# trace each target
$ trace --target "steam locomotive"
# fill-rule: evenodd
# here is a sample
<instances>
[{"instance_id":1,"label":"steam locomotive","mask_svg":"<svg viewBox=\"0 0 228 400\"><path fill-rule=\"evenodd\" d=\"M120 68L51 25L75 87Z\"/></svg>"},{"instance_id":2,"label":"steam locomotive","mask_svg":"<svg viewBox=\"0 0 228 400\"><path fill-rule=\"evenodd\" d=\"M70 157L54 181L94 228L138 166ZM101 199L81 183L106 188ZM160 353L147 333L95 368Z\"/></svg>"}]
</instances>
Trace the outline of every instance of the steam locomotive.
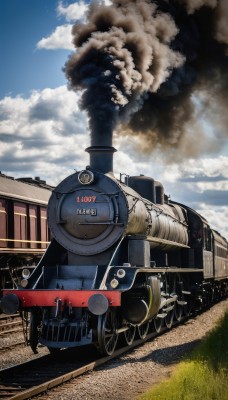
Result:
<instances>
[{"instance_id":1,"label":"steam locomotive","mask_svg":"<svg viewBox=\"0 0 228 400\"><path fill-rule=\"evenodd\" d=\"M53 238L45 254L29 278L22 279L17 289L6 289L0 306L5 313L14 313L19 311L31 311L29 341L32 349L35 353L39 342L48 347L51 353L63 348L79 346L93 343L102 354L110 355L114 352L119 334L123 337L129 346L137 333L140 338L145 338L150 328L159 331L163 323L170 329L174 320L181 320L182 316L208 306L228 293L228 241L209 226L206 220L191 208L170 200L164 193L163 185L147 176L127 176L118 180L113 175L113 154L115 150L112 146L94 146L87 148L90 155L90 166L67 177L53 191L48 204L48 222Z\"/></svg>"},{"instance_id":2,"label":"steam locomotive","mask_svg":"<svg viewBox=\"0 0 228 400\"><path fill-rule=\"evenodd\" d=\"M0 172L0 291L4 288L17 287L20 283L22 275L28 276L40 260L45 251L50 240L50 234L47 224L47 217L46 213L48 201L53 187L48 185L38 177L34 179L30 178L20 178L16 179L5 175Z\"/></svg>"}]
</instances>

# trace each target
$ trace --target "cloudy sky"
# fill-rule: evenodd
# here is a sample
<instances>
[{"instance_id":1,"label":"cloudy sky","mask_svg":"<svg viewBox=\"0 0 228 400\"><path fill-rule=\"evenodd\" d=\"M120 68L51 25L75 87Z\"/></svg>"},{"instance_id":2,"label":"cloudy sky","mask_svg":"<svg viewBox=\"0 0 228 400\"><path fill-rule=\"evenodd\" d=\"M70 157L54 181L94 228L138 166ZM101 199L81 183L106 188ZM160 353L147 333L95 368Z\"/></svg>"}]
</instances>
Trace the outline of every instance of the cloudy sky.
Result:
<instances>
[{"instance_id":1,"label":"cloudy sky","mask_svg":"<svg viewBox=\"0 0 228 400\"><path fill-rule=\"evenodd\" d=\"M84 20L89 1L55 0L0 0L1 83L0 88L0 170L5 174L16 177L25 176L39 176L51 184L55 184L68 175L85 167L88 163L88 155L84 151L90 142L86 114L79 109L80 94L67 90L67 82L62 69L73 49L71 34L72 24L79 20ZM206 217L212 226L228 237L228 155L227 132L222 132L221 143L215 142L213 128L210 124L210 119L205 113L203 121L199 119L200 128L203 132L204 141L207 145L206 151L200 152L201 140L197 132L193 138L193 143L200 148L194 157L186 157L185 147L179 148L178 153L170 155L158 149L154 151L141 151L140 137L114 135L114 146L119 150L115 155L114 166L116 177L120 173L150 175L164 184L166 193L174 199L190 206Z\"/></svg>"}]
</instances>

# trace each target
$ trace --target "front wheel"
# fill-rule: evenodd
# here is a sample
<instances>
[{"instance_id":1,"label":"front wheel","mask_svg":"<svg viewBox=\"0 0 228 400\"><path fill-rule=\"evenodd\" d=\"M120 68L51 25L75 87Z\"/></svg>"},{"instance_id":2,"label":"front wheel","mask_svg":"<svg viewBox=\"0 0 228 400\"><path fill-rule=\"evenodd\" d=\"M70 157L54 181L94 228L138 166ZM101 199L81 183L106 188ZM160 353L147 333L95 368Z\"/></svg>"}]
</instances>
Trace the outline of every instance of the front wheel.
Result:
<instances>
[{"instance_id":1,"label":"front wheel","mask_svg":"<svg viewBox=\"0 0 228 400\"><path fill-rule=\"evenodd\" d=\"M117 326L117 322L115 310L111 309L109 309L106 313L98 317L98 325L97 332L98 344L98 348L101 354L106 355L112 355L115 349L117 343L118 337L118 333L116 333Z\"/></svg>"}]
</instances>

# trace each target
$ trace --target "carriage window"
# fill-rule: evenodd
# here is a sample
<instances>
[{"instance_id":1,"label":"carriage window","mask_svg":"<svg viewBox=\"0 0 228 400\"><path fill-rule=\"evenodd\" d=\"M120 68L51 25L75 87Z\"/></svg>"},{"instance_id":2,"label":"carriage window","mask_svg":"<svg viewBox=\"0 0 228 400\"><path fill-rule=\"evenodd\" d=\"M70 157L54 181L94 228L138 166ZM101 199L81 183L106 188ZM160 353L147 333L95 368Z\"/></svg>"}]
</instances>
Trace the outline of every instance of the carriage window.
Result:
<instances>
[{"instance_id":1,"label":"carriage window","mask_svg":"<svg viewBox=\"0 0 228 400\"><path fill-rule=\"evenodd\" d=\"M37 240L38 233L37 222L37 206L31 205L29 205L29 218L30 236L30 247L32 248L36 248L38 247Z\"/></svg>"},{"instance_id":2,"label":"carriage window","mask_svg":"<svg viewBox=\"0 0 228 400\"><path fill-rule=\"evenodd\" d=\"M15 201L14 206L14 247L19 248L24 248L28 247L27 238L27 212L26 205L22 203L16 203Z\"/></svg>"},{"instance_id":3,"label":"carriage window","mask_svg":"<svg viewBox=\"0 0 228 400\"><path fill-rule=\"evenodd\" d=\"M3 247L7 247L7 240L6 240L8 236L7 216L7 205L5 200L4 199L0 199L0 246Z\"/></svg>"},{"instance_id":4,"label":"carriage window","mask_svg":"<svg viewBox=\"0 0 228 400\"><path fill-rule=\"evenodd\" d=\"M40 211L41 225L41 248L45 249L47 247L49 238L48 230L47 219L47 213L46 208L42 207L40 207Z\"/></svg>"}]
</instances>

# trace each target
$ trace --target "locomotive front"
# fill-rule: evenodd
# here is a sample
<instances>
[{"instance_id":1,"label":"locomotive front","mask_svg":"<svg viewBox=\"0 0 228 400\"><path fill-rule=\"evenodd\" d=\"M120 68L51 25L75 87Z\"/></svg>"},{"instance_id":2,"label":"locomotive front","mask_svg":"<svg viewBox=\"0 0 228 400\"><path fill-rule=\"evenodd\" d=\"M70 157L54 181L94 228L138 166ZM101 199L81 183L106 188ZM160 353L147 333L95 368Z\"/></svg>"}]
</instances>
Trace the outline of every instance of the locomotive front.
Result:
<instances>
[{"instance_id":1,"label":"locomotive front","mask_svg":"<svg viewBox=\"0 0 228 400\"><path fill-rule=\"evenodd\" d=\"M114 351L119 333L123 332L128 344L132 341L137 327L140 334L144 334L144 326L163 309L172 310L177 297L175 293L169 294L165 291L161 291L161 276L155 264L153 251L159 248L159 256L168 250L188 248L188 229L183 212L180 207L153 203L149 197L133 189L138 183L138 179L134 180L131 187L115 179L112 171L113 147L89 147L91 166L68 177L57 186L51 196L48 206L48 224L54 238L44 256L29 279L23 281L18 289L5 291L1 306L4 312L31 311L29 343L35 353L39 342L46 346L52 351L66 347L71 347L94 343L103 354L110 354ZM139 176L140 185L144 188L144 184ZM153 181L146 182L146 187Z\"/></svg>"},{"instance_id":2,"label":"locomotive front","mask_svg":"<svg viewBox=\"0 0 228 400\"><path fill-rule=\"evenodd\" d=\"M54 191L49 202L48 209L48 221L51 231L57 242L70 252L83 256L88 256L98 254L108 249L118 241L126 228L128 220L128 206L125 195L121 188L114 179L98 172L88 169L74 174L65 179Z\"/></svg>"}]
</instances>

